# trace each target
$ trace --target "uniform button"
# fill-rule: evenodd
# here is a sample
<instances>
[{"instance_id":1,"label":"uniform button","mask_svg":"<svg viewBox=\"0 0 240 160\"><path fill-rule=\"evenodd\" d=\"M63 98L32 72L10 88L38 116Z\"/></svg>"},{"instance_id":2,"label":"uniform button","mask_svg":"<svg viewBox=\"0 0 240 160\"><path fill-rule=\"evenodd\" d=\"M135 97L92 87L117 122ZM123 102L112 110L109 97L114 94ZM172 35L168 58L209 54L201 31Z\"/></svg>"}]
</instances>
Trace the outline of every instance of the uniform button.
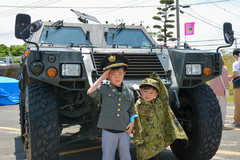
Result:
<instances>
[{"instance_id":1,"label":"uniform button","mask_svg":"<svg viewBox=\"0 0 240 160\"><path fill-rule=\"evenodd\" d=\"M120 111L120 109L117 110Z\"/></svg>"},{"instance_id":2,"label":"uniform button","mask_svg":"<svg viewBox=\"0 0 240 160\"><path fill-rule=\"evenodd\" d=\"M111 94L108 95L111 96Z\"/></svg>"},{"instance_id":3,"label":"uniform button","mask_svg":"<svg viewBox=\"0 0 240 160\"><path fill-rule=\"evenodd\" d=\"M116 115L119 116L119 114Z\"/></svg>"},{"instance_id":4,"label":"uniform button","mask_svg":"<svg viewBox=\"0 0 240 160\"><path fill-rule=\"evenodd\" d=\"M119 106L121 106L120 102L118 105Z\"/></svg>"},{"instance_id":5,"label":"uniform button","mask_svg":"<svg viewBox=\"0 0 240 160\"><path fill-rule=\"evenodd\" d=\"M119 98L119 101L121 101L121 98Z\"/></svg>"}]
</instances>

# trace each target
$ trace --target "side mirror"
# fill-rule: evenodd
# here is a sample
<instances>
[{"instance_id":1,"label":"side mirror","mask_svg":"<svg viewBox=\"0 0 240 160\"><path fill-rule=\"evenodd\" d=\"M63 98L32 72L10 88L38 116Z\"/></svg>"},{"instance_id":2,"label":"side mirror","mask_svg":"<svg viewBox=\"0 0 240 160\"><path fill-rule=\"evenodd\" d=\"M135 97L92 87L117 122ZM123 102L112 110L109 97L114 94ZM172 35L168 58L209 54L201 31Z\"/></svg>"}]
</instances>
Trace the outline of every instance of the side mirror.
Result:
<instances>
[{"instance_id":1,"label":"side mirror","mask_svg":"<svg viewBox=\"0 0 240 160\"><path fill-rule=\"evenodd\" d=\"M231 23L225 22L227 23L224 23L223 27L223 31L225 42L228 44L233 44L234 40L234 32L233 32Z\"/></svg>"},{"instance_id":2,"label":"side mirror","mask_svg":"<svg viewBox=\"0 0 240 160\"><path fill-rule=\"evenodd\" d=\"M19 34L31 24L31 19L29 15L25 14L19 14L16 16L15 29L15 37L19 39L28 39L30 36L30 32L28 29L23 35Z\"/></svg>"}]
</instances>

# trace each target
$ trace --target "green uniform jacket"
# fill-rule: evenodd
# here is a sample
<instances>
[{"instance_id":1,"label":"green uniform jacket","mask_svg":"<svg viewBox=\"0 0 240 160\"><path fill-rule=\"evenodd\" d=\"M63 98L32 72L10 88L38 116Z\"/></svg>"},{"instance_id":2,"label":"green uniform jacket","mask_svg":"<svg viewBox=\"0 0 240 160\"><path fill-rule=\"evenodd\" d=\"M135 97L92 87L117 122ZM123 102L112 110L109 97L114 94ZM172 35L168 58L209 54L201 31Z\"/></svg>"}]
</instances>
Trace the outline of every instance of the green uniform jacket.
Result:
<instances>
[{"instance_id":1,"label":"green uniform jacket","mask_svg":"<svg viewBox=\"0 0 240 160\"><path fill-rule=\"evenodd\" d=\"M102 84L99 89L89 94L90 97L94 98L101 103L101 111L100 113L97 127L99 128L106 129L110 129L114 130L125 131L127 126L130 122L130 118L135 114L134 105L135 101L134 99L133 92L123 84L122 85L122 91L120 94L113 84Z\"/></svg>"}]
</instances>

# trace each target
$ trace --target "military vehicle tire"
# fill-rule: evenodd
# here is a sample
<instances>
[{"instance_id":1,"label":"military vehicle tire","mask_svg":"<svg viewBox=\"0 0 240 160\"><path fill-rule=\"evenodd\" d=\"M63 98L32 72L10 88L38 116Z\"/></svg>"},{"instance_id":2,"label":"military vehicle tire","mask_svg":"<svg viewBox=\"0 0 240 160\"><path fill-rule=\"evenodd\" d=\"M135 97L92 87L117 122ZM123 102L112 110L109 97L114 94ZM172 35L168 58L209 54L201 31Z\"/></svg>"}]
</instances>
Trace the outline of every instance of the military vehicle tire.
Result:
<instances>
[{"instance_id":1,"label":"military vehicle tire","mask_svg":"<svg viewBox=\"0 0 240 160\"><path fill-rule=\"evenodd\" d=\"M29 135L28 142L28 159L34 160L39 159L46 159L57 160L59 159L60 137L59 127L58 114L58 110L57 106L56 99L52 85L46 83L40 82L32 83L27 85L26 94L25 104L27 112L25 118L27 126L26 129Z\"/></svg>"},{"instance_id":2,"label":"military vehicle tire","mask_svg":"<svg viewBox=\"0 0 240 160\"><path fill-rule=\"evenodd\" d=\"M194 88L186 89L180 89L179 94L179 99L181 104L180 109L188 115L188 119L192 119L192 122L183 122L183 127L189 139L187 144L185 140L176 140L171 146L171 148L176 157L181 160L208 160L212 158L216 153L220 144L222 133L222 118L219 104L217 99L213 91L208 85L204 83Z\"/></svg>"},{"instance_id":3,"label":"military vehicle tire","mask_svg":"<svg viewBox=\"0 0 240 160\"><path fill-rule=\"evenodd\" d=\"M23 136L26 131L25 128L25 117L24 119L25 115L25 104L24 99L22 93L22 91L20 91L19 98L19 108L20 114L19 112L20 118L21 136L22 141L24 142L24 136Z\"/></svg>"}]
</instances>

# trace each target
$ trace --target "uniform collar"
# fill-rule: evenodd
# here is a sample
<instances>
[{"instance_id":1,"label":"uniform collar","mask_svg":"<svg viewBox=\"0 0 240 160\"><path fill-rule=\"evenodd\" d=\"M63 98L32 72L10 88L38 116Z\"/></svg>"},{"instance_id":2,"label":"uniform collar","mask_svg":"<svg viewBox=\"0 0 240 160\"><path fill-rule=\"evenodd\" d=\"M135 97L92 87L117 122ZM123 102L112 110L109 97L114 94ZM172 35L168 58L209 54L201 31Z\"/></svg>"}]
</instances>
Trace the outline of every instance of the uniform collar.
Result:
<instances>
[{"instance_id":1,"label":"uniform collar","mask_svg":"<svg viewBox=\"0 0 240 160\"><path fill-rule=\"evenodd\" d=\"M129 94L129 92L127 88L124 84L123 82L122 85L122 91L120 95L119 93L115 86L111 83L110 82L109 88L110 86L110 90L113 91L111 92L117 96L124 96Z\"/></svg>"}]
</instances>

